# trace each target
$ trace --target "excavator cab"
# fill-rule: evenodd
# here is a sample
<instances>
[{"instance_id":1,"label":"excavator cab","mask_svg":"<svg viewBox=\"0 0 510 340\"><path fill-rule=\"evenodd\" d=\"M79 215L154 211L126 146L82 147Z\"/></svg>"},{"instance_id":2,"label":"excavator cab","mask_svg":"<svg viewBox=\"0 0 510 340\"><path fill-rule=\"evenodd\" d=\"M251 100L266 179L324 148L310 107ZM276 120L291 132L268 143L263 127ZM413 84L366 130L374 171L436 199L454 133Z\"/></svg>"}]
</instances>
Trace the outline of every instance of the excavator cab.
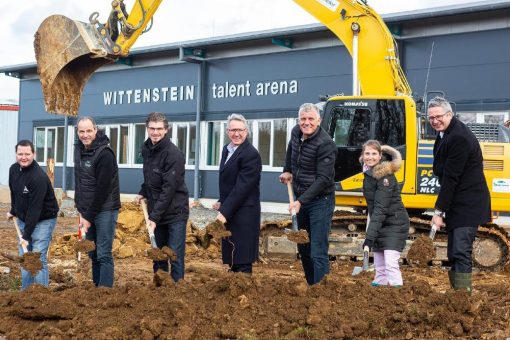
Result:
<instances>
[{"instance_id":1,"label":"excavator cab","mask_svg":"<svg viewBox=\"0 0 510 340\"><path fill-rule=\"evenodd\" d=\"M335 167L335 181L340 187L343 181L353 177L361 172L360 157L363 143L370 139L374 139L396 148L405 156L406 133L405 104L404 100L395 98L387 99L373 99L350 97L337 97L328 101L323 115L322 126L334 140L338 150ZM361 184L357 189L361 190Z\"/></svg>"},{"instance_id":2,"label":"excavator cab","mask_svg":"<svg viewBox=\"0 0 510 340\"><path fill-rule=\"evenodd\" d=\"M90 23L73 20L61 15L52 15L44 20L35 34L34 46L37 63L37 70L40 76L46 111L51 113L76 116L80 105L81 95L85 85L93 73L102 66L115 61L120 57L127 56L131 47L146 27L162 0L136 0L130 14L126 12L123 0L112 0L112 8L107 23L101 24L97 19L99 14L95 11L89 18Z\"/></svg>"}]
</instances>

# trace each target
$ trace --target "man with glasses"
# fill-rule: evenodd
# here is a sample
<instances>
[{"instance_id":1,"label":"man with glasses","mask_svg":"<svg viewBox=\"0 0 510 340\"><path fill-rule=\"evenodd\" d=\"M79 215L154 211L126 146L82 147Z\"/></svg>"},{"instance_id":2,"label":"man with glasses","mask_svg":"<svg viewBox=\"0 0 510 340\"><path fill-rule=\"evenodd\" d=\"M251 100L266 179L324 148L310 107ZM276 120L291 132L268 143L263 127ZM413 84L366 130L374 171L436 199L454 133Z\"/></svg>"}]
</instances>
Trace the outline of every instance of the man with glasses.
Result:
<instances>
[{"instance_id":1,"label":"man with glasses","mask_svg":"<svg viewBox=\"0 0 510 340\"><path fill-rule=\"evenodd\" d=\"M260 154L247 139L249 133L246 119L241 114L231 114L227 120L227 131L230 143L224 146L220 163L219 184L220 198L212 207L218 211L217 219L223 222L232 235L222 239L222 255L223 263L229 265L232 272L252 273L252 263L258 259L259 251L259 241L261 210L260 203L260 182L262 167Z\"/></svg>"},{"instance_id":2,"label":"man with glasses","mask_svg":"<svg viewBox=\"0 0 510 340\"><path fill-rule=\"evenodd\" d=\"M434 173L439 179L441 186L435 205L435 209L431 224L440 227L447 226L448 237L447 256L451 266L449 273L449 279L451 287L458 290L466 290L470 293L472 289L472 251L478 225L491 221L491 207L490 196L483 170L483 158L479 143L475 136L468 127L454 116L450 103L442 97L434 97L428 104L428 118L431 125L438 133L433 150L434 156L433 169Z\"/></svg>"},{"instance_id":3,"label":"man with glasses","mask_svg":"<svg viewBox=\"0 0 510 340\"><path fill-rule=\"evenodd\" d=\"M154 232L157 246L161 248L167 246L175 252L177 258L170 261L171 278L176 282L184 278L185 268L185 251L186 226L189 215L189 198L188 191L185 181L185 158L181 151L169 138L169 123L164 113L154 112L147 115L146 124L148 138L142 146L143 168L143 175L144 181L141 185L141 189L136 199L140 204L142 199L147 199L149 220L149 228ZM154 274L159 270L169 273L169 260L158 261L154 260L153 265Z\"/></svg>"},{"instance_id":4,"label":"man with glasses","mask_svg":"<svg viewBox=\"0 0 510 340\"><path fill-rule=\"evenodd\" d=\"M299 108L298 117L298 124L293 128L287 150L284 171L279 178L282 183L292 182L296 199L293 206L289 206L289 212L294 208L297 214L299 228L307 230L311 242L304 244L297 244L306 279L308 284L312 285L320 282L325 275L329 273L329 240L328 240L334 206L334 167L337 151L336 146L332 139L320 126L321 118L317 106L311 103L305 103Z\"/></svg>"}]
</instances>

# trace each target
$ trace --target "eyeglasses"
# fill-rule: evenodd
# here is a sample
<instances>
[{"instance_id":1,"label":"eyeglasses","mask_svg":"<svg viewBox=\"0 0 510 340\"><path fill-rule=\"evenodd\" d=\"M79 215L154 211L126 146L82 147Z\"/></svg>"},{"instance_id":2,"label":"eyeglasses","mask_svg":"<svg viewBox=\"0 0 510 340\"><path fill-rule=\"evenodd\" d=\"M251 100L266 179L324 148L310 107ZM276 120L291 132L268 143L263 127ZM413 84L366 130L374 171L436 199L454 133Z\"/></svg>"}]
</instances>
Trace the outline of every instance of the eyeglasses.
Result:
<instances>
[{"instance_id":1,"label":"eyeglasses","mask_svg":"<svg viewBox=\"0 0 510 340\"><path fill-rule=\"evenodd\" d=\"M438 120L442 120L446 114L447 114L452 111L449 111L445 112L445 113L434 116L428 116L428 120L431 121Z\"/></svg>"},{"instance_id":2,"label":"eyeglasses","mask_svg":"<svg viewBox=\"0 0 510 340\"><path fill-rule=\"evenodd\" d=\"M228 132L232 134L244 132L246 131L246 127L245 129L227 129Z\"/></svg>"}]
</instances>

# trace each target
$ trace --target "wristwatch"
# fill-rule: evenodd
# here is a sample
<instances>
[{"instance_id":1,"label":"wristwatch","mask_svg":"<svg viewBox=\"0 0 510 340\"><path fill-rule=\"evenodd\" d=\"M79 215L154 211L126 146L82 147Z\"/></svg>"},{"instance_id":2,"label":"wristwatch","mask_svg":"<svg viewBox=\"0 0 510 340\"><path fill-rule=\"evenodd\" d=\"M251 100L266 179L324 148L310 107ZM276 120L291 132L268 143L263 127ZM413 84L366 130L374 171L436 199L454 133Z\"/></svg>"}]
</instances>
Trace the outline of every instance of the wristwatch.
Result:
<instances>
[{"instance_id":1,"label":"wristwatch","mask_svg":"<svg viewBox=\"0 0 510 340\"><path fill-rule=\"evenodd\" d=\"M445 216L445 213L442 211L438 209L435 209L434 211L434 215L438 216L442 218L446 217Z\"/></svg>"}]
</instances>

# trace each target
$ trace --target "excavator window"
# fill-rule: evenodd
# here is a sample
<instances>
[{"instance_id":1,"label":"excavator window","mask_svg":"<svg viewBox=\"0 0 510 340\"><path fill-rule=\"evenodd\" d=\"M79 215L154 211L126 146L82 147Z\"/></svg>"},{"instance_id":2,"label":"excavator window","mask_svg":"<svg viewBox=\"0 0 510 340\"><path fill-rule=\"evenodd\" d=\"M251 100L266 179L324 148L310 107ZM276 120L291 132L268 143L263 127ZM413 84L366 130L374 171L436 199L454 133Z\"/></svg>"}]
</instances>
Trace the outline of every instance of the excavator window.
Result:
<instances>
[{"instance_id":1,"label":"excavator window","mask_svg":"<svg viewBox=\"0 0 510 340\"><path fill-rule=\"evenodd\" d=\"M363 106L348 107L341 100L335 101L333 106L329 112L325 112L325 118L329 122L324 122L323 126L329 127L328 131L337 146L337 156L335 166L335 181L341 181L357 174L361 171L361 165L359 159L361 152L362 146L368 139L376 139L382 143L395 147L405 156L405 104L403 100L374 99L374 100L359 101Z\"/></svg>"}]
</instances>

